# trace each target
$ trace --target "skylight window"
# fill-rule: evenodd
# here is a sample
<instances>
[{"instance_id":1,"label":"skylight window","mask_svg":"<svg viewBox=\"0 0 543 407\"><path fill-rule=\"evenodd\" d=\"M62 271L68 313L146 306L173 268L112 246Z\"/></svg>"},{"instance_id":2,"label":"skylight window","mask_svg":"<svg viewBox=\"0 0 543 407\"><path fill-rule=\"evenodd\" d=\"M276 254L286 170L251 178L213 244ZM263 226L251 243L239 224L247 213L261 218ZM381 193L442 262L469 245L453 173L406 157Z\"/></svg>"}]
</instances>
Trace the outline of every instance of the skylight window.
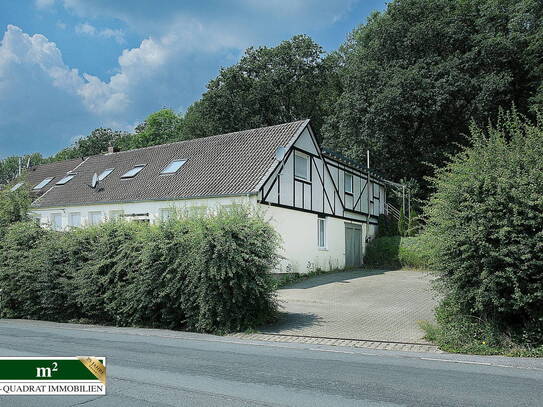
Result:
<instances>
[{"instance_id":1,"label":"skylight window","mask_svg":"<svg viewBox=\"0 0 543 407\"><path fill-rule=\"evenodd\" d=\"M146 165L137 165L135 166L120 177L123 178L131 178L136 176L145 166Z\"/></svg>"},{"instance_id":2,"label":"skylight window","mask_svg":"<svg viewBox=\"0 0 543 407\"><path fill-rule=\"evenodd\" d=\"M113 172L114 168L104 170L98 177L98 180L101 181L104 179Z\"/></svg>"},{"instance_id":3,"label":"skylight window","mask_svg":"<svg viewBox=\"0 0 543 407\"><path fill-rule=\"evenodd\" d=\"M186 161L187 160L173 160L169 165L162 170L161 174L172 174L177 172Z\"/></svg>"},{"instance_id":4,"label":"skylight window","mask_svg":"<svg viewBox=\"0 0 543 407\"><path fill-rule=\"evenodd\" d=\"M75 177L76 174L67 174L64 178L60 179L56 184L57 185L63 185L65 184Z\"/></svg>"},{"instance_id":5,"label":"skylight window","mask_svg":"<svg viewBox=\"0 0 543 407\"><path fill-rule=\"evenodd\" d=\"M54 177L49 177L51 178L46 178L34 187L33 189L36 190L40 189L46 186Z\"/></svg>"},{"instance_id":6,"label":"skylight window","mask_svg":"<svg viewBox=\"0 0 543 407\"><path fill-rule=\"evenodd\" d=\"M20 188L23 184L23 182L20 182L18 183L11 188L10 191L13 192Z\"/></svg>"}]
</instances>

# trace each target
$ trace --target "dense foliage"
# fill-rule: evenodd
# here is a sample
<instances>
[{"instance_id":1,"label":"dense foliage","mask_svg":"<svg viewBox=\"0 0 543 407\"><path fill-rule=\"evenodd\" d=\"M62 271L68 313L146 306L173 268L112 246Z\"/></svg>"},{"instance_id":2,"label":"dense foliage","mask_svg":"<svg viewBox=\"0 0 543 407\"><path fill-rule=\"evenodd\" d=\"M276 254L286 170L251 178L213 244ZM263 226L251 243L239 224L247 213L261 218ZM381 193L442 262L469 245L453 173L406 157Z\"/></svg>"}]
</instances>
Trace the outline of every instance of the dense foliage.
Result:
<instances>
[{"instance_id":1,"label":"dense foliage","mask_svg":"<svg viewBox=\"0 0 543 407\"><path fill-rule=\"evenodd\" d=\"M326 144L356 159L363 160L368 148L371 152L375 163L384 174L391 179L414 178L420 182L434 170L423 162L442 166L447 154L457 152L458 143L465 144L464 136L472 119L483 125L496 118L500 107L510 108L513 103L520 112L527 114L532 108L543 101L543 3L539 0L397 0L389 3L385 11L373 15L367 22L356 29L340 50L343 57L343 67L340 73L343 90L324 126L323 131ZM421 196L427 195L423 188Z\"/></svg>"},{"instance_id":2,"label":"dense foliage","mask_svg":"<svg viewBox=\"0 0 543 407\"><path fill-rule=\"evenodd\" d=\"M484 332L498 332L512 342L533 345L543 344L543 116L539 114L538 123L533 123L514 112L501 114L496 126L482 129L472 125L470 141L472 145L453 158L447 166L438 170L432 181L436 191L432 196L426 209L427 225L426 234L428 242L432 243L433 263L439 272L441 287L445 299L438 313L444 331L455 325L465 326L465 319L485 327ZM460 342L466 338L457 338ZM475 333L474 338L481 338Z\"/></svg>"},{"instance_id":3,"label":"dense foliage","mask_svg":"<svg viewBox=\"0 0 543 407\"><path fill-rule=\"evenodd\" d=\"M410 237L388 236L386 237L379 237L369 242L364 258L364 264L371 267L385 267L398 268L396 267L415 269L429 269L430 253L424 241L419 237Z\"/></svg>"},{"instance_id":4,"label":"dense foliage","mask_svg":"<svg viewBox=\"0 0 543 407\"><path fill-rule=\"evenodd\" d=\"M298 35L272 48L265 47L249 48L238 63L230 67L222 69L217 77L209 82L207 89L200 100L189 109L186 116L186 133L192 137L199 137L283 123L296 120L311 118L316 129L320 129L329 99L333 97L335 64L333 58L324 58L324 50L310 38L304 35Z\"/></svg>"},{"instance_id":5,"label":"dense foliage","mask_svg":"<svg viewBox=\"0 0 543 407\"><path fill-rule=\"evenodd\" d=\"M9 226L14 223L22 221L28 220L28 212L31 202L29 192L24 186L13 192L8 189L0 190L0 240Z\"/></svg>"},{"instance_id":6,"label":"dense foliage","mask_svg":"<svg viewBox=\"0 0 543 407\"><path fill-rule=\"evenodd\" d=\"M243 330L270 320L275 316L276 306L273 280L268 270L275 265L278 237L272 227L258 216L240 210L203 217L183 217L152 226L140 223L120 221L64 232L43 229L33 222L19 222L10 226L1 242L0 263L0 313L1 317L40 319L59 321L75 320L123 326L148 326L218 333Z\"/></svg>"}]
</instances>

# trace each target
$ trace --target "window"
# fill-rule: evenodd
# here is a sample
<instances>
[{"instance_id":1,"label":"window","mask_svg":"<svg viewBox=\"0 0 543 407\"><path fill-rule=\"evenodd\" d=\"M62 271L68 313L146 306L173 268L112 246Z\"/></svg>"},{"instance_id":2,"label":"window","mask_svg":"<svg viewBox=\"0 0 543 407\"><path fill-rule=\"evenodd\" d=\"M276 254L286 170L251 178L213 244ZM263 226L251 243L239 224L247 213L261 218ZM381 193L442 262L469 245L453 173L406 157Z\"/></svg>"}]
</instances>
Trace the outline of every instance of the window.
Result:
<instances>
[{"instance_id":1,"label":"window","mask_svg":"<svg viewBox=\"0 0 543 407\"><path fill-rule=\"evenodd\" d=\"M375 183L373 183L373 194L374 198L379 198L380 196L380 188L379 184Z\"/></svg>"},{"instance_id":2,"label":"window","mask_svg":"<svg viewBox=\"0 0 543 407\"><path fill-rule=\"evenodd\" d=\"M18 183L11 188L10 191L13 192L20 188L23 184L23 182L20 182Z\"/></svg>"},{"instance_id":3,"label":"window","mask_svg":"<svg viewBox=\"0 0 543 407\"><path fill-rule=\"evenodd\" d=\"M36 213L34 213L30 215L31 219L39 225L41 224L41 215Z\"/></svg>"},{"instance_id":4,"label":"window","mask_svg":"<svg viewBox=\"0 0 543 407\"><path fill-rule=\"evenodd\" d=\"M46 178L34 187L33 189L36 190L40 189L47 185L54 177L49 177L51 178Z\"/></svg>"},{"instance_id":5,"label":"window","mask_svg":"<svg viewBox=\"0 0 543 407\"><path fill-rule=\"evenodd\" d=\"M295 171L295 177L301 179L305 180L309 180L309 157L304 154L303 154L296 152L295 155L294 159Z\"/></svg>"},{"instance_id":6,"label":"window","mask_svg":"<svg viewBox=\"0 0 543 407\"><path fill-rule=\"evenodd\" d=\"M114 220L118 220L122 218L124 214L124 211L122 210L111 210L110 213L110 219Z\"/></svg>"},{"instance_id":7,"label":"window","mask_svg":"<svg viewBox=\"0 0 543 407\"><path fill-rule=\"evenodd\" d=\"M114 168L104 170L102 173L99 174L98 179L100 181L102 181L104 179L113 172Z\"/></svg>"},{"instance_id":8,"label":"window","mask_svg":"<svg viewBox=\"0 0 543 407\"><path fill-rule=\"evenodd\" d=\"M146 165L137 165L135 166L120 177L123 178L131 178L136 176L145 166Z\"/></svg>"},{"instance_id":9,"label":"window","mask_svg":"<svg viewBox=\"0 0 543 407\"><path fill-rule=\"evenodd\" d=\"M164 222L167 221L174 216L175 212L176 211L172 208L163 208L161 209L160 210L160 220Z\"/></svg>"},{"instance_id":10,"label":"window","mask_svg":"<svg viewBox=\"0 0 543 407\"><path fill-rule=\"evenodd\" d=\"M352 174L346 173L345 171L344 176L344 187L345 193L349 193L352 194L353 192L353 178Z\"/></svg>"},{"instance_id":11,"label":"window","mask_svg":"<svg viewBox=\"0 0 543 407\"><path fill-rule=\"evenodd\" d=\"M96 225L102 222L102 212L98 211L94 212L89 212L89 224L92 225Z\"/></svg>"},{"instance_id":12,"label":"window","mask_svg":"<svg viewBox=\"0 0 543 407\"><path fill-rule=\"evenodd\" d=\"M326 249L326 219L324 218L318 218L318 247L322 249Z\"/></svg>"},{"instance_id":13,"label":"window","mask_svg":"<svg viewBox=\"0 0 543 407\"><path fill-rule=\"evenodd\" d=\"M65 184L75 177L76 174L67 174L64 178L60 179L56 184L57 185L63 185Z\"/></svg>"},{"instance_id":14,"label":"window","mask_svg":"<svg viewBox=\"0 0 543 407\"><path fill-rule=\"evenodd\" d=\"M74 212L69 214L69 226L73 227L77 227L81 226L81 214L78 212Z\"/></svg>"},{"instance_id":15,"label":"window","mask_svg":"<svg viewBox=\"0 0 543 407\"><path fill-rule=\"evenodd\" d=\"M187 160L173 160L167 167L162 170L161 174L173 174L177 172L186 161Z\"/></svg>"},{"instance_id":16,"label":"window","mask_svg":"<svg viewBox=\"0 0 543 407\"><path fill-rule=\"evenodd\" d=\"M51 225L54 230L61 230L62 228L62 214L60 213L55 213L51 214Z\"/></svg>"}]
</instances>

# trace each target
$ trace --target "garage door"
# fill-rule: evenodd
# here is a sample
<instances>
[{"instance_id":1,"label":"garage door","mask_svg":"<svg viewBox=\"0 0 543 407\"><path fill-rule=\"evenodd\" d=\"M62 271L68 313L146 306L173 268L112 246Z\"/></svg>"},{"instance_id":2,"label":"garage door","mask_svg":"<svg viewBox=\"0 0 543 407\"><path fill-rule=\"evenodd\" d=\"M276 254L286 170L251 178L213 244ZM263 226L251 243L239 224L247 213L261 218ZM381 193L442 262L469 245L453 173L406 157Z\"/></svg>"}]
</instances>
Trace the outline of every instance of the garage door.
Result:
<instances>
[{"instance_id":1,"label":"garage door","mask_svg":"<svg viewBox=\"0 0 543 407\"><path fill-rule=\"evenodd\" d=\"M350 223L345 223L345 245L346 267L352 268L361 266L362 262L361 255L362 231L361 225L354 224Z\"/></svg>"}]
</instances>

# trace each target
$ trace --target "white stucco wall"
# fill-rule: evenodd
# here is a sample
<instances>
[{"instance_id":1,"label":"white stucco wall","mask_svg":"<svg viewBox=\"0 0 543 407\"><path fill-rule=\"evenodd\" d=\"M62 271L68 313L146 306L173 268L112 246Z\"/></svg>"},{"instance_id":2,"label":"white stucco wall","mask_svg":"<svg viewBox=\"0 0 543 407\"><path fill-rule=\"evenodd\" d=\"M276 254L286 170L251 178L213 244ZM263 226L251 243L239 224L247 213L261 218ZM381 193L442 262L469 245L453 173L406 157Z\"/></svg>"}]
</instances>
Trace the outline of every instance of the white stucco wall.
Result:
<instances>
[{"instance_id":1,"label":"white stucco wall","mask_svg":"<svg viewBox=\"0 0 543 407\"><path fill-rule=\"evenodd\" d=\"M192 199L173 201L150 201L126 203L101 204L33 209L30 213L40 216L40 223L45 226L51 225L54 214L60 214L62 221L62 229L68 229L70 213L80 213L81 227L90 224L90 214L94 212L101 212L104 219L111 218L116 211L122 211L123 215L149 213L149 220L153 223L161 220L161 209L175 208L181 210L186 210L192 208L205 208L209 211L232 205L243 205L257 208L278 232L282 239L282 247L280 253L284 258L276 272L308 272L316 269L327 270L342 268L345 266L345 223L349 222L363 225L363 243L365 239L365 222L353 222L329 216L326 217L326 249L318 248L318 231L317 214L257 203L257 196L251 196ZM376 226L370 225L370 237L375 233Z\"/></svg>"},{"instance_id":2,"label":"white stucco wall","mask_svg":"<svg viewBox=\"0 0 543 407\"><path fill-rule=\"evenodd\" d=\"M161 209L165 209L174 208L180 210L186 210L190 208L205 208L208 210L212 210L231 205L243 205L256 206L256 195L250 196L242 196L210 198L192 199L172 201L146 201L126 203L95 204L89 205L71 206L51 208L35 208L31 210L31 215L40 215L40 223L45 226L52 225L53 214L61 214L62 220L62 229L67 229L69 226L69 218L71 213L80 213L81 217L81 226L90 225L90 213L95 212L101 212L104 219L112 218L116 211L122 211L123 215L149 213L149 219L151 223L155 223L161 219Z\"/></svg>"},{"instance_id":3,"label":"white stucco wall","mask_svg":"<svg viewBox=\"0 0 543 407\"><path fill-rule=\"evenodd\" d=\"M282 273L295 272L304 273L315 269L330 270L345 267L345 223L348 222L362 225L362 254L364 249L365 233L365 223L348 221L330 216L326 217L326 249L318 248L318 215L311 213L267 205L261 205L266 217L283 238L281 255L285 258L277 271ZM370 226L370 237L375 233L376 227Z\"/></svg>"}]
</instances>

